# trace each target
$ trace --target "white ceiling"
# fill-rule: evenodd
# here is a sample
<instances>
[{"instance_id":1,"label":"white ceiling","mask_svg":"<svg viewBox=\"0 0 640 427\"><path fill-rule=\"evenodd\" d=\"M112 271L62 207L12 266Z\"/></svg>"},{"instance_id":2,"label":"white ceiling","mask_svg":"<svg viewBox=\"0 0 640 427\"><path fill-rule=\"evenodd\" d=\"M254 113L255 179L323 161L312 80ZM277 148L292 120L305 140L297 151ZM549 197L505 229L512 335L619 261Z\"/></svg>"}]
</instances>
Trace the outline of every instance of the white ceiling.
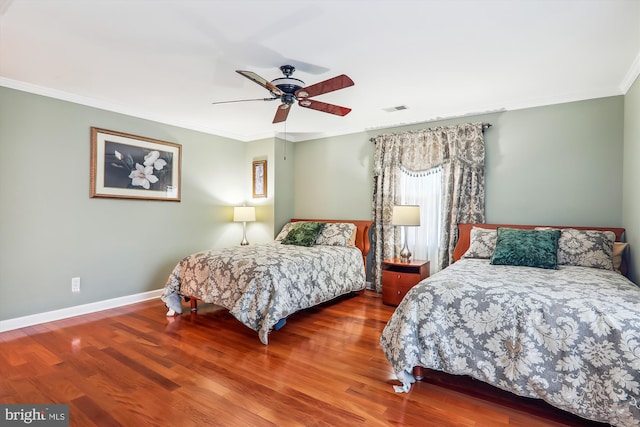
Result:
<instances>
[{"instance_id":1,"label":"white ceiling","mask_svg":"<svg viewBox=\"0 0 640 427\"><path fill-rule=\"evenodd\" d=\"M640 0L443 0L421 1L332 0L264 1L234 0L0 0L0 86L11 87L245 141L277 136L286 130L289 139L296 141L472 114L624 94L640 71ZM277 67L287 63L299 67L293 75L309 85L345 73L354 80L355 86L319 96L315 99L352 108L350 115L339 117L294 105L286 124L271 124L278 102L252 102L212 105L214 101L269 97L269 91L234 72L238 69L254 71L268 80L283 76ZM401 111L385 111L398 106L408 107Z\"/></svg>"}]
</instances>

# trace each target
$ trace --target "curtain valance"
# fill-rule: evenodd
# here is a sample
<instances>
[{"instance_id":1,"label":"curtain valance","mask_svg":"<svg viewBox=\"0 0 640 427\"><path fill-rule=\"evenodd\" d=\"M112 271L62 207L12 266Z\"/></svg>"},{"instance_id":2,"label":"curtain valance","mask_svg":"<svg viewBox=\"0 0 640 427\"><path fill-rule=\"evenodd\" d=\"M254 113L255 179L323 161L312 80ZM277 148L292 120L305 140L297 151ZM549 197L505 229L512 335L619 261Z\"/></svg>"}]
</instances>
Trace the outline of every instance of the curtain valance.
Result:
<instances>
[{"instance_id":1,"label":"curtain valance","mask_svg":"<svg viewBox=\"0 0 640 427\"><path fill-rule=\"evenodd\" d=\"M379 135L370 140L376 144L373 177L383 174L384 168L395 167L401 168L409 172L424 172L452 161L460 162L470 167L484 167L485 152L482 131L482 123L471 123L452 126L446 126L392 134Z\"/></svg>"}]
</instances>

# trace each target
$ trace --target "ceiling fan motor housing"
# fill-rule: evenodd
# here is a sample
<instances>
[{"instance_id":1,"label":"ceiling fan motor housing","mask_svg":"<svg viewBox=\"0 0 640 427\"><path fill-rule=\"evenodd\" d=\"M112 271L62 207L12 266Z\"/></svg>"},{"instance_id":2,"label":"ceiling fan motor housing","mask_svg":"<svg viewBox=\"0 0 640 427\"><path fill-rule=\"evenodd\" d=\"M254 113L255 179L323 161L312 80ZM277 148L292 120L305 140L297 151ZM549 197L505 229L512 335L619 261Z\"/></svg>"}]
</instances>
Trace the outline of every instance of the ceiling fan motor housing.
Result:
<instances>
[{"instance_id":1,"label":"ceiling fan motor housing","mask_svg":"<svg viewBox=\"0 0 640 427\"><path fill-rule=\"evenodd\" d=\"M293 73L296 70L294 66L290 65L283 65L279 67L281 71L286 77L290 77Z\"/></svg>"}]
</instances>

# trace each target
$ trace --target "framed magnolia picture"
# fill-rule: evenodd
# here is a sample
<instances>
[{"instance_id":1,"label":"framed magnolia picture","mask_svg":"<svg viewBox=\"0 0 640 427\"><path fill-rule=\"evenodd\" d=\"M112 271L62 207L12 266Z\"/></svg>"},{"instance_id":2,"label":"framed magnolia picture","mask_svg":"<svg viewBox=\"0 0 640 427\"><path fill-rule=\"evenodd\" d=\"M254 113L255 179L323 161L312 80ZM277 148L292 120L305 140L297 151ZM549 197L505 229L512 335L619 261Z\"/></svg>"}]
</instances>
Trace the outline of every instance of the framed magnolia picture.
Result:
<instances>
[{"instance_id":1,"label":"framed magnolia picture","mask_svg":"<svg viewBox=\"0 0 640 427\"><path fill-rule=\"evenodd\" d=\"M181 145L169 142L92 127L91 132L91 160L90 197L95 197L175 201L180 201L181 187Z\"/></svg>"},{"instance_id":2,"label":"framed magnolia picture","mask_svg":"<svg viewBox=\"0 0 640 427\"><path fill-rule=\"evenodd\" d=\"M253 198L267 198L267 160L262 160L260 161L254 161L252 165L253 165L252 181L253 183Z\"/></svg>"}]
</instances>

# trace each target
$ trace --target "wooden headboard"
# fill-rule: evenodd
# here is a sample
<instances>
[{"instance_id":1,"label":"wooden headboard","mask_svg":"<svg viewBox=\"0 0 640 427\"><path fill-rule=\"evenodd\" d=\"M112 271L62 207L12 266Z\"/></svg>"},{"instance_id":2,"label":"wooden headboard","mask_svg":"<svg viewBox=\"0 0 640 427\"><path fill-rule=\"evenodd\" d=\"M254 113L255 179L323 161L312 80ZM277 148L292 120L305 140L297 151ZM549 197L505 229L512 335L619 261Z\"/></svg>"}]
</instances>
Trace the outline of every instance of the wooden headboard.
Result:
<instances>
[{"instance_id":1,"label":"wooden headboard","mask_svg":"<svg viewBox=\"0 0 640 427\"><path fill-rule=\"evenodd\" d=\"M608 227L596 227L574 226L533 225L494 224L475 224L463 223L458 225L458 239L453 254L454 262L460 259L462 255L466 252L470 244L470 232L473 227L478 227L488 229L495 229L499 227L522 229L533 229L537 227L570 228L585 230L612 231L616 236L616 241L622 241L625 230L624 228ZM626 274L626 262L623 257L621 269L623 274Z\"/></svg>"},{"instance_id":2,"label":"wooden headboard","mask_svg":"<svg viewBox=\"0 0 640 427\"><path fill-rule=\"evenodd\" d=\"M355 244L361 252L366 266L366 258L370 248L369 232L373 222L372 220L348 220L326 219L307 219L295 218L290 220L291 222L306 221L333 223L352 223L357 227L356 234L356 240Z\"/></svg>"}]
</instances>

